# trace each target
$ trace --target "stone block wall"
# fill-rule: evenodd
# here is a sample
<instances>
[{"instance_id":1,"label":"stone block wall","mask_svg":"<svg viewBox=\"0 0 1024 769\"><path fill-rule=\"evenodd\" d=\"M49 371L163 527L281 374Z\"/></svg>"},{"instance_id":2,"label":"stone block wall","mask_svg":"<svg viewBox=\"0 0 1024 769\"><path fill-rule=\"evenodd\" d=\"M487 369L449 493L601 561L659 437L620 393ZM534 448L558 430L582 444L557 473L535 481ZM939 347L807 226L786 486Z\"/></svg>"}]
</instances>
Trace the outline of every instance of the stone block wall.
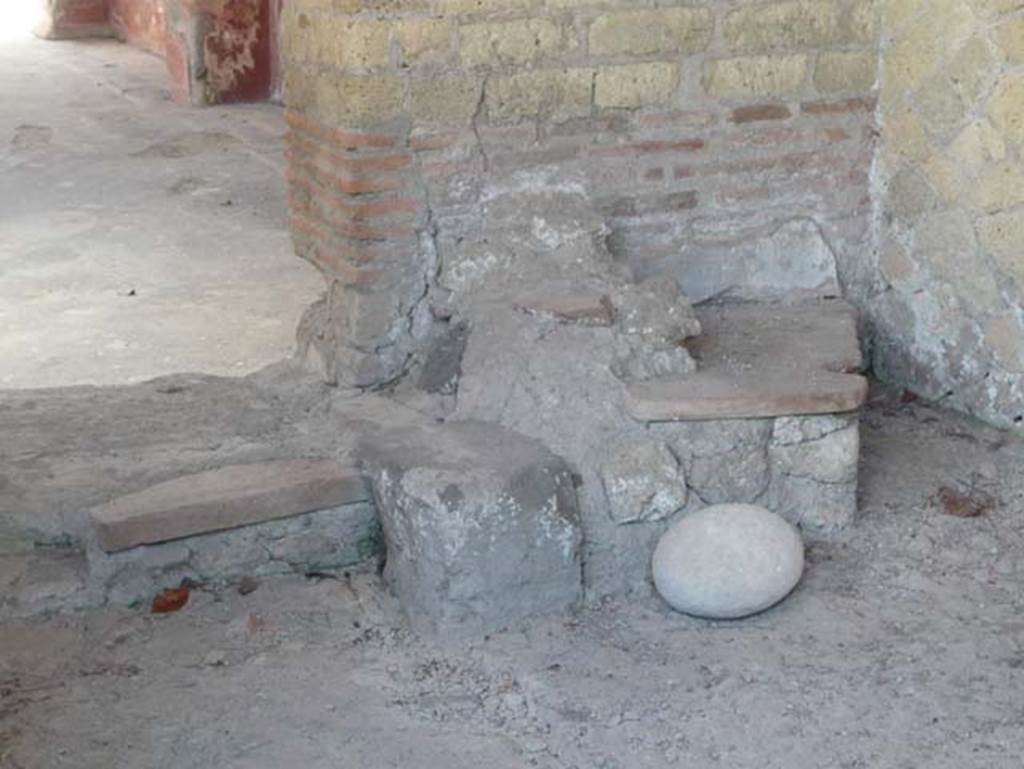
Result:
<instances>
[{"instance_id":1,"label":"stone block wall","mask_svg":"<svg viewBox=\"0 0 1024 769\"><path fill-rule=\"evenodd\" d=\"M1006 427L1024 423L1024 0L888 0L885 6L879 114L882 136L874 189L879 211L877 294L869 306L876 342L875 367L880 374Z\"/></svg>"},{"instance_id":2,"label":"stone block wall","mask_svg":"<svg viewBox=\"0 0 1024 769\"><path fill-rule=\"evenodd\" d=\"M705 275L724 263L732 273L748 262L776 263L797 276L829 270L848 286L864 286L862 253L870 248L869 172L873 155L877 32L874 8L868 0L790 0L770 3L604 0L289 0L282 33L288 115L292 228L298 252L321 268L329 284L326 300L308 316L301 337L328 376L359 385L381 384L398 375L417 346L418 329L425 321L424 299L446 234L476 215L490 185L517 171L545 166L586 177L590 195L610 226L610 246L643 277L666 270L677 275L689 293L716 293Z\"/></svg>"}]
</instances>

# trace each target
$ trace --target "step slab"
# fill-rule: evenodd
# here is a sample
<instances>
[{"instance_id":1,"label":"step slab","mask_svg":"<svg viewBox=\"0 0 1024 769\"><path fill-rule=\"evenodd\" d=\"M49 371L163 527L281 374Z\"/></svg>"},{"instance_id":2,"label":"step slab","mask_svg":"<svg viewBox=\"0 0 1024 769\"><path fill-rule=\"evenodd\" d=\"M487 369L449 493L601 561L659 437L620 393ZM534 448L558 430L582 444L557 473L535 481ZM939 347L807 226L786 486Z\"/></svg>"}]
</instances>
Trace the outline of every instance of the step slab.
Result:
<instances>
[{"instance_id":1,"label":"step slab","mask_svg":"<svg viewBox=\"0 0 1024 769\"><path fill-rule=\"evenodd\" d=\"M855 309L841 300L785 304L748 303L712 306L699 311L704 333L689 345L700 366L697 373L681 378L638 383L630 387L627 407L633 418L649 422L683 420L759 418L852 412L865 404L869 382L857 373L862 364Z\"/></svg>"},{"instance_id":2,"label":"step slab","mask_svg":"<svg viewBox=\"0 0 1024 769\"><path fill-rule=\"evenodd\" d=\"M106 553L264 522L371 500L369 486L360 471L329 460L285 460L232 466L185 476L119 497L90 511L90 518L100 546Z\"/></svg>"}]
</instances>

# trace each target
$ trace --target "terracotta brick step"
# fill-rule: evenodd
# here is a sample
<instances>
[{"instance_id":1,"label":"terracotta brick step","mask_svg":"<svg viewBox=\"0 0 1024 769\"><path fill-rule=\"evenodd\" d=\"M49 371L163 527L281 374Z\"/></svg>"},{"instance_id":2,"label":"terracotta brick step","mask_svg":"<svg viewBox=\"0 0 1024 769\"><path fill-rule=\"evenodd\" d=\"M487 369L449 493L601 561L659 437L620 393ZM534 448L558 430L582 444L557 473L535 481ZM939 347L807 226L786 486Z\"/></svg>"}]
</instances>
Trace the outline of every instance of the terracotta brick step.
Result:
<instances>
[{"instance_id":1,"label":"terracotta brick step","mask_svg":"<svg viewBox=\"0 0 1024 769\"><path fill-rule=\"evenodd\" d=\"M155 485L140 492L124 495L91 510L90 517L101 548L110 552L269 521L370 500L369 487L360 471L330 461L308 460L288 460L230 466L183 477Z\"/></svg>"},{"instance_id":2,"label":"terracotta brick step","mask_svg":"<svg viewBox=\"0 0 1024 769\"><path fill-rule=\"evenodd\" d=\"M752 418L838 413L856 410L866 401L869 382L862 376L819 371L815 372L797 370L744 375L730 375L712 371L698 373L680 382L666 381L645 383L631 387L628 406L631 415L642 421L661 421Z\"/></svg>"},{"instance_id":3,"label":"terracotta brick step","mask_svg":"<svg viewBox=\"0 0 1024 769\"><path fill-rule=\"evenodd\" d=\"M857 331L857 311L850 305L837 299L789 304L745 303L710 306L699 310L704 333L689 346L699 363L701 371L687 378L634 384L630 389L627 407L632 416L641 421L656 421L752 418L849 412L861 407L867 398L868 381L859 374L862 356Z\"/></svg>"}]
</instances>

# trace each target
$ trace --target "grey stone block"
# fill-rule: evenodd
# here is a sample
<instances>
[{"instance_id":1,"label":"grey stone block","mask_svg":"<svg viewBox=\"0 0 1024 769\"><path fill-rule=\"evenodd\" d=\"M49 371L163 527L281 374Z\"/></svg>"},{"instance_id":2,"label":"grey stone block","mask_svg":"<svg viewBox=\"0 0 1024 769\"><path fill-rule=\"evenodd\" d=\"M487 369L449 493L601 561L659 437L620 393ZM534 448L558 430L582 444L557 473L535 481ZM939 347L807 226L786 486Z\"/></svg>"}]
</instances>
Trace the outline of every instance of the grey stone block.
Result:
<instances>
[{"instance_id":1,"label":"grey stone block","mask_svg":"<svg viewBox=\"0 0 1024 769\"><path fill-rule=\"evenodd\" d=\"M676 458L663 442L645 442L617 448L601 467L602 483L608 498L610 514L616 522L626 524L639 522L664 520L685 506L687 499L687 486L684 473Z\"/></svg>"},{"instance_id":2,"label":"grey stone block","mask_svg":"<svg viewBox=\"0 0 1024 769\"><path fill-rule=\"evenodd\" d=\"M490 423L468 421L430 427L387 431L369 440L359 449L370 473L387 548L385 576L400 600L415 632L437 639L452 640L487 633L532 615L570 610L581 597L582 584L580 523L572 472L566 462L537 442Z\"/></svg>"}]
</instances>

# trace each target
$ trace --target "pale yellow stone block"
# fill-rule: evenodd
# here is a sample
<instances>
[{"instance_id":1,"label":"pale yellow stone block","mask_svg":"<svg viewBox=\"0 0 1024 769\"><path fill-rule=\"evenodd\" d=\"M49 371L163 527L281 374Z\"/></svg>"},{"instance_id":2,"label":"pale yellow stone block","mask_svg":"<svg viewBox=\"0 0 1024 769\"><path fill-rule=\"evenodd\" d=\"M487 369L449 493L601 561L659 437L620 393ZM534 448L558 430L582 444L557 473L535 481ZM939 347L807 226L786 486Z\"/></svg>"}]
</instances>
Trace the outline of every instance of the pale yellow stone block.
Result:
<instances>
[{"instance_id":1,"label":"pale yellow stone block","mask_svg":"<svg viewBox=\"0 0 1024 769\"><path fill-rule=\"evenodd\" d=\"M792 55L772 57L764 56L716 60L706 63L704 82L706 90L713 96L728 99L741 99L794 96L802 90L808 68L806 55Z\"/></svg>"},{"instance_id":2,"label":"pale yellow stone block","mask_svg":"<svg viewBox=\"0 0 1024 769\"><path fill-rule=\"evenodd\" d=\"M1024 144L1024 72L1017 71L1005 76L997 86L990 100L989 109L993 124L1011 144Z\"/></svg>"},{"instance_id":3,"label":"pale yellow stone block","mask_svg":"<svg viewBox=\"0 0 1024 769\"><path fill-rule=\"evenodd\" d=\"M541 114L560 116L580 113L589 110L592 100L593 71L588 69L552 69L524 72L505 77L494 78L488 82L485 98L490 116L502 120L525 117L531 117Z\"/></svg>"},{"instance_id":4,"label":"pale yellow stone block","mask_svg":"<svg viewBox=\"0 0 1024 769\"><path fill-rule=\"evenodd\" d=\"M706 48L710 40L714 24L714 17L710 10L703 8L667 8L611 13L598 17L589 28L588 45L590 54L596 56L642 55L663 53L696 52Z\"/></svg>"},{"instance_id":5,"label":"pale yellow stone block","mask_svg":"<svg viewBox=\"0 0 1024 769\"><path fill-rule=\"evenodd\" d=\"M554 54L560 49L562 41L561 31L555 23L547 18L517 20L499 23L472 24L461 27L459 31L461 60L465 66L475 66L501 64L508 65L520 65L530 63Z\"/></svg>"},{"instance_id":6,"label":"pale yellow stone block","mask_svg":"<svg viewBox=\"0 0 1024 769\"><path fill-rule=\"evenodd\" d=\"M679 84L679 72L676 64L656 62L652 63L605 67L598 70L595 83L595 104L602 108L633 108L666 104L672 101Z\"/></svg>"},{"instance_id":7,"label":"pale yellow stone block","mask_svg":"<svg viewBox=\"0 0 1024 769\"><path fill-rule=\"evenodd\" d=\"M823 93L852 92L862 92L870 90L874 86L877 75L877 55L872 51L860 52L827 52L819 55L815 66L814 81L816 88Z\"/></svg>"},{"instance_id":8,"label":"pale yellow stone block","mask_svg":"<svg viewBox=\"0 0 1024 769\"><path fill-rule=\"evenodd\" d=\"M828 0L798 0L767 5L746 6L731 12L725 17L724 36L730 48L739 53L755 53L779 50L792 50L824 46L836 38L839 22L839 10L837 4Z\"/></svg>"}]
</instances>

